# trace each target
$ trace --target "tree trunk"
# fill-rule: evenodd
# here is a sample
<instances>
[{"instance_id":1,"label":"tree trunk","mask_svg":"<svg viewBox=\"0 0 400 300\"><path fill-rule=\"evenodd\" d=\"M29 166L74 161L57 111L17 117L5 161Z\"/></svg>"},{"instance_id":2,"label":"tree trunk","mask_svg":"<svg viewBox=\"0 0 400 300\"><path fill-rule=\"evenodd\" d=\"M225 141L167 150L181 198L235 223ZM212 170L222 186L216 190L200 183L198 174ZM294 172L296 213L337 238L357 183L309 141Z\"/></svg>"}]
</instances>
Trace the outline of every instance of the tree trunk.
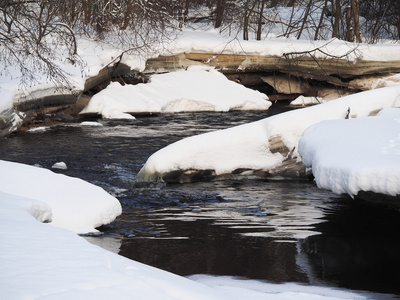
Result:
<instances>
[{"instance_id":1,"label":"tree trunk","mask_svg":"<svg viewBox=\"0 0 400 300\"><path fill-rule=\"evenodd\" d=\"M243 28L243 38L244 40L248 40L249 39L248 32L249 14L250 16L249 7L249 0L247 0L245 4L244 11Z\"/></svg>"},{"instance_id":2,"label":"tree trunk","mask_svg":"<svg viewBox=\"0 0 400 300\"><path fill-rule=\"evenodd\" d=\"M306 24L309 13L311 9L311 6L313 1L311 0L310 0L307 6L302 23L300 30L298 34L297 39L301 39L300 38L304 29L305 24Z\"/></svg>"},{"instance_id":3,"label":"tree trunk","mask_svg":"<svg viewBox=\"0 0 400 300\"><path fill-rule=\"evenodd\" d=\"M266 0L261 0L261 5L259 13L258 27L257 30L257 40L261 40L262 27L263 13L265 5Z\"/></svg>"},{"instance_id":4,"label":"tree trunk","mask_svg":"<svg viewBox=\"0 0 400 300\"><path fill-rule=\"evenodd\" d=\"M218 0L217 3L216 9L216 13L215 28L219 28L221 27L224 15L225 8L226 2L226 0Z\"/></svg>"},{"instance_id":5,"label":"tree trunk","mask_svg":"<svg viewBox=\"0 0 400 300\"><path fill-rule=\"evenodd\" d=\"M254 1L252 6L250 8L250 0L247 0L244 9L244 14L243 33L243 38L244 40L248 40L249 38L249 24L251 17L251 16L254 12L254 9L258 1Z\"/></svg>"},{"instance_id":6,"label":"tree trunk","mask_svg":"<svg viewBox=\"0 0 400 300\"><path fill-rule=\"evenodd\" d=\"M352 8L351 6L347 6L346 9L346 23L347 27L346 34L346 40L350 42L354 42L354 30L353 13Z\"/></svg>"},{"instance_id":7,"label":"tree trunk","mask_svg":"<svg viewBox=\"0 0 400 300\"><path fill-rule=\"evenodd\" d=\"M398 31L398 39L400 39L400 18L397 22L396 26Z\"/></svg>"},{"instance_id":8,"label":"tree trunk","mask_svg":"<svg viewBox=\"0 0 400 300\"><path fill-rule=\"evenodd\" d=\"M295 1L296 0L290 0L288 4L287 3L287 7L294 7Z\"/></svg>"},{"instance_id":9,"label":"tree trunk","mask_svg":"<svg viewBox=\"0 0 400 300\"><path fill-rule=\"evenodd\" d=\"M334 16L334 21L333 28L332 37L337 38L339 37L339 32L341 17L341 1L339 0L335 0L335 4L334 7L335 11ZM332 0L332 4L333 2L333 0Z\"/></svg>"},{"instance_id":10,"label":"tree trunk","mask_svg":"<svg viewBox=\"0 0 400 300\"><path fill-rule=\"evenodd\" d=\"M362 42L360 25L359 16L359 0L351 0L351 5L353 13L354 23L354 33L356 37L356 41L357 43L361 43Z\"/></svg>"},{"instance_id":11,"label":"tree trunk","mask_svg":"<svg viewBox=\"0 0 400 300\"><path fill-rule=\"evenodd\" d=\"M184 18L184 22L186 23L188 17L190 5L190 0L186 0L185 3Z\"/></svg>"},{"instance_id":12,"label":"tree trunk","mask_svg":"<svg viewBox=\"0 0 400 300\"><path fill-rule=\"evenodd\" d=\"M321 14L318 26L317 26L314 38L314 40L317 40L318 38L320 28L321 30L322 25L326 10L327 6L327 4L328 0L325 0L325 1Z\"/></svg>"}]
</instances>

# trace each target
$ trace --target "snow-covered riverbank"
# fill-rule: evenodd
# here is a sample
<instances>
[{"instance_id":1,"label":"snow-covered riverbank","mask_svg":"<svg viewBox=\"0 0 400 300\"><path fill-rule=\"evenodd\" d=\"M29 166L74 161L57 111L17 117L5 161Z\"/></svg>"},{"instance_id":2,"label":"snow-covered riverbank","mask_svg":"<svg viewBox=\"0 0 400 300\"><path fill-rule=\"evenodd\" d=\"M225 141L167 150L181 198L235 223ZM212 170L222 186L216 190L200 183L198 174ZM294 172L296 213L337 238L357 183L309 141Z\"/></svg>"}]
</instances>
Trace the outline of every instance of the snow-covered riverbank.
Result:
<instances>
[{"instance_id":1,"label":"snow-covered riverbank","mask_svg":"<svg viewBox=\"0 0 400 300\"><path fill-rule=\"evenodd\" d=\"M171 66L160 67L152 71L163 72L168 71L172 66L174 70L183 70L193 65L209 68L224 69L227 62L219 61L215 55L233 55L232 60L239 60L233 64L232 71L255 70L261 66L263 57L270 57L273 61L266 63L274 65L277 58L286 61L284 68L292 69L296 60L303 57L293 53L312 53L312 57L329 62L331 57L342 57L346 68L350 66L350 73L356 75L363 69L368 68L368 62L372 61L376 62L366 74L372 74L377 69L382 73L386 73L400 61L397 43L384 43L373 45L348 43L340 40L320 41L296 40L272 37L262 41L245 41L222 35L217 30L197 31L186 29L181 32L176 40L159 49L155 47L153 52L138 56L133 53L127 53L114 41L97 41L84 37L77 37L77 51L83 62L83 68L72 65L68 60L56 62L66 73L66 78L69 83L67 87L57 87L45 77L26 85L20 85L21 71L8 66L0 75L2 85L0 91L0 135L4 136L19 129L22 123L33 119L38 112L42 114L47 113L46 108L59 109L69 106L79 99L81 93L89 87L88 82L108 79L115 64L121 64L132 70L151 72L153 67L145 65L149 59L161 56L169 56L194 53L212 55L204 61L198 59L171 61ZM214 110L223 111L230 109L260 109L259 106L249 105L248 98L241 99L240 104L235 101L226 107L226 101L222 99L215 101L209 98L206 107L191 99L188 94L176 94L170 99L175 105L166 105L164 100L157 104L156 111L178 112L184 110ZM153 112L155 107L142 100L155 95L145 90L138 103L121 104L122 100L107 96L107 100L102 101L108 112L113 107L125 113L134 112ZM366 89L398 84L399 78L389 73L387 82L378 76L352 83L354 89ZM87 112L101 113L97 107L99 100L94 99L92 104L87 108ZM118 89L118 96L134 96L128 87ZM185 82L195 83L198 79L194 73L188 73ZM108 94L115 94L117 84L111 84ZM201 90L216 91L209 87L217 83L212 81ZM291 53L294 62L288 62L282 57ZM335 73L338 66L333 65L329 67ZM323 72L327 72L328 66L324 66ZM154 84L153 89L162 89ZM182 108L182 101L188 102ZM281 70L272 68L270 72ZM334 82L335 78L325 79ZM105 114L108 118L113 115ZM120 112L117 117L121 117Z\"/></svg>"},{"instance_id":2,"label":"snow-covered riverbank","mask_svg":"<svg viewBox=\"0 0 400 300\"><path fill-rule=\"evenodd\" d=\"M279 175L289 168L288 159L293 166L301 161L298 143L304 132L308 127L325 120L343 120L342 128L351 123L344 119L353 119L373 115L385 108L400 107L400 86L394 86L370 91L348 96L319 105L284 113L252 123L184 139L168 146L153 154L148 160L138 175L138 180L151 181L169 179L173 176L183 181L190 181L189 176L197 171L208 171L206 174L216 176L229 174L244 175L256 174L263 176L268 176L275 173ZM365 133L353 134L350 138L359 148L344 148L356 156L363 151L363 141L379 144L381 148L386 146L384 144L380 145L378 137L367 138L372 131L364 127ZM395 163L399 160L397 151L398 143L389 141L381 141L381 143L390 143L393 155L389 158ZM334 127L329 132L321 133L328 141L335 131ZM374 164L374 158L368 159L364 157L362 161L364 165ZM319 148L320 143L317 137L311 141L312 147ZM274 144L276 140L282 141L278 150L274 149ZM307 165L311 166L312 155L307 153ZM300 176L297 168L292 173L288 174L292 177ZM381 132L388 126L382 118ZM339 157L347 154L338 151ZM314 176L318 177L318 172L314 172ZM340 140L335 140L336 143L341 144ZM328 156L333 158L330 151ZM322 146L320 151L325 152ZM399 181L395 184L399 187ZM339 192L347 191L347 188ZM343 141L346 145L350 143ZM399 110L394 108L394 112ZM362 175L359 180L363 180ZM400 168L395 172L399 172Z\"/></svg>"},{"instance_id":3,"label":"snow-covered riverbank","mask_svg":"<svg viewBox=\"0 0 400 300\"><path fill-rule=\"evenodd\" d=\"M208 299L342 299L368 299L371 295L366 293L295 284L273 284L262 282L228 277L196 276L187 279L125 258L93 245L69 229L80 232L93 231L93 227L112 220L119 212L119 202L99 188L79 180L36 167L0 161L1 170L0 199L0 298L12 300L29 299L146 299L150 300L159 299ZM13 177L22 176L17 180Z\"/></svg>"},{"instance_id":4,"label":"snow-covered riverbank","mask_svg":"<svg viewBox=\"0 0 400 300\"><path fill-rule=\"evenodd\" d=\"M346 291L297 285L274 285L244 280L196 277L202 284L121 257L89 244L75 233L96 232L95 227L111 222L122 211L119 202L102 190L80 180L58 175L43 169L0 161L0 236L2 241L0 245L0 298L9 299L133 299L354 299L364 299L363 295ZM310 108L299 110L238 127L186 139L167 147L151 156L138 177L147 180L161 179L166 173L175 171L212 170L218 175L240 170L244 175L252 170L269 172L288 159L298 162L303 154L307 165L312 166L318 184L322 187L352 194L364 189L396 196L400 191L399 169L400 145L398 133L399 105L400 86L396 86L347 97ZM148 55L169 54L195 51L269 55L282 55L283 51L298 52L311 50L321 46L330 54L339 56L353 48L351 44L335 40L325 46L326 42L293 41L286 39L275 39L261 42L221 39L217 32L188 32L169 49ZM35 92L45 96L56 91L45 81L19 92L18 71L10 70L1 74L0 105L1 124L7 134L17 130L26 114L15 109L15 103L31 101ZM78 52L87 63L83 74L65 61L65 68L70 74L74 92L80 94L86 82L121 54L121 49L105 44L80 38ZM396 44L362 45L348 55L349 61L355 63L361 58L381 61L400 60L400 53ZM131 88L118 87L118 101L105 97L108 92L117 93L112 89L118 84L113 84L104 91L100 104L94 99L86 111L92 106L105 106L94 111L108 117L120 117L131 111L131 102L126 108L119 107L121 98L131 95ZM247 93L237 102L227 104L228 91L224 92L205 106L218 110L268 108L269 104L264 96L256 93L255 106L249 104ZM192 110L199 102L191 96L176 93L171 103L163 103L156 110L169 112ZM126 55L121 62L140 71L145 68L145 60ZM337 119L341 121L320 124L308 131L298 148L298 143L304 131L310 126L329 119ZM284 146L272 153L269 141L279 138ZM222 88L238 94L238 87L224 80ZM371 149L356 160L342 159L363 151ZM166 87L148 85L159 94L164 94ZM200 79L185 70L189 83ZM394 108L383 112L377 117L366 117L384 108ZM198 95L211 85L201 83L202 90L191 91ZM339 161L347 168L334 169ZM347 147L340 149L335 147L344 142ZM181 89L180 85L170 87L172 91ZM146 91L143 96L152 98L151 92ZM345 120L345 117L366 119ZM372 128L379 128L372 136ZM204 101L199 107L204 111ZM222 78L213 71L208 72ZM352 137L347 135L353 129ZM325 143L325 136L331 137Z\"/></svg>"}]
</instances>

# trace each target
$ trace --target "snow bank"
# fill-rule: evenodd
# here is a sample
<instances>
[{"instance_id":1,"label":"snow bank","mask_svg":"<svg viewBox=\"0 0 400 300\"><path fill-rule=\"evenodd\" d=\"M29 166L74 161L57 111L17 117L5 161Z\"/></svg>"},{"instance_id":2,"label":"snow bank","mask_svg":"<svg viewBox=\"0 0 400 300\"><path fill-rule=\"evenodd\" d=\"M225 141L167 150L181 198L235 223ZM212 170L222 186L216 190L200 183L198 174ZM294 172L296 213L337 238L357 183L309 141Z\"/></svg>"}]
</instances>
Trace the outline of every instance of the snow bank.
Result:
<instances>
[{"instance_id":1,"label":"snow bank","mask_svg":"<svg viewBox=\"0 0 400 300\"><path fill-rule=\"evenodd\" d=\"M311 167L317 183L319 187L331 190L338 194L346 193L352 196L356 195L360 191L369 191L393 196L400 195L400 108L382 110L376 117L342 120L323 121L307 129L299 144L299 151L306 166Z\"/></svg>"},{"instance_id":2,"label":"snow bank","mask_svg":"<svg viewBox=\"0 0 400 300\"><path fill-rule=\"evenodd\" d=\"M214 111L223 112L233 110L265 110L269 108L271 104L268 100L267 96L261 93L247 88L228 79L216 70L211 69L207 71L195 69L194 70L182 71L171 73L155 75L151 76L150 82L145 84L131 85L127 85L123 86L117 82L112 83L104 90L93 96L88 104L81 113L96 113L100 114L105 118L126 118L128 113L159 113L205 111Z\"/></svg>"},{"instance_id":3,"label":"snow bank","mask_svg":"<svg viewBox=\"0 0 400 300\"><path fill-rule=\"evenodd\" d=\"M123 299L224 299L217 291L184 278L129 260L90 244L81 237L70 231L40 223L31 216L32 206L38 207L36 200L0 192L0 256L1 260L0 271L0 299L9 299Z\"/></svg>"},{"instance_id":4,"label":"snow bank","mask_svg":"<svg viewBox=\"0 0 400 300\"><path fill-rule=\"evenodd\" d=\"M31 166L3 161L0 160L0 191L6 193L21 197L25 197L46 203L50 208L52 212L52 225L68 229L80 233L97 232L95 228L101 225L111 223L121 212L121 206L118 200L110 195L101 188L88 183L80 179L54 173L49 170Z\"/></svg>"},{"instance_id":5,"label":"snow bank","mask_svg":"<svg viewBox=\"0 0 400 300\"><path fill-rule=\"evenodd\" d=\"M213 287L218 290L224 291L225 293L230 295L230 299L237 299L238 295L242 294L244 295L243 299L269 299L273 300L277 299L296 300L300 299L315 300L324 299L324 300L341 298L342 299L363 299L368 298L373 295L364 294L364 295L337 289L326 289L325 287L321 287L301 285L293 283L277 284L268 283L255 280L245 280L238 278L226 276L194 275L195 276L190 276L190 278L206 285Z\"/></svg>"},{"instance_id":6,"label":"snow bank","mask_svg":"<svg viewBox=\"0 0 400 300\"><path fill-rule=\"evenodd\" d=\"M321 97L306 97L302 95L290 102L290 105L295 106L303 106L319 104L325 102Z\"/></svg>"},{"instance_id":7,"label":"snow bank","mask_svg":"<svg viewBox=\"0 0 400 300\"><path fill-rule=\"evenodd\" d=\"M282 57L286 53L296 53L315 50L318 47L321 51L313 51L313 55L318 58L324 58L328 57L326 54L347 59L351 62L357 62L358 60L393 61L400 60L400 53L398 50L399 45L392 41L376 44L367 44L363 43L359 44L343 41L338 39L322 40L314 41L306 39L286 38L269 37L261 41L253 40L245 41L239 38L220 33L218 29L211 29L207 31L185 29L179 35L177 41L173 44L171 48L166 49L160 54L165 55L177 54L187 52L230 54L265 55Z\"/></svg>"},{"instance_id":8,"label":"snow bank","mask_svg":"<svg viewBox=\"0 0 400 300\"><path fill-rule=\"evenodd\" d=\"M28 299L53 300L72 299L79 300L88 299L107 300L111 299L164 300L219 300L254 299L368 299L363 294L335 289L297 285L291 284L289 293L286 285L273 285L254 281L250 282L224 279L223 284L217 279L200 277L195 279L208 285L185 278L133 261L93 245L71 231L41 223L50 217L50 207L44 203L28 197L22 197L12 193L2 192L3 186L0 190L0 298L11 300ZM6 170L10 171L15 167L16 171L24 171L19 164L9 164ZM43 175L37 170L29 175ZM46 191L41 191L42 198L46 198Z\"/></svg>"},{"instance_id":9,"label":"snow bank","mask_svg":"<svg viewBox=\"0 0 400 300\"><path fill-rule=\"evenodd\" d=\"M278 151L271 151L270 140L277 138L283 142L283 146L294 151L290 155L300 161L298 154L298 142L306 128L323 120L345 119L347 115L351 118L367 116L384 108L400 106L400 86L395 86L365 92L352 95L311 107L296 110L277 115L252 123L183 139L156 152L149 158L137 176L138 181L152 181L161 179L171 172L193 170L214 170L216 175L233 172L238 169L245 169L271 171L281 165L288 158L288 154L283 154Z\"/></svg>"}]
</instances>

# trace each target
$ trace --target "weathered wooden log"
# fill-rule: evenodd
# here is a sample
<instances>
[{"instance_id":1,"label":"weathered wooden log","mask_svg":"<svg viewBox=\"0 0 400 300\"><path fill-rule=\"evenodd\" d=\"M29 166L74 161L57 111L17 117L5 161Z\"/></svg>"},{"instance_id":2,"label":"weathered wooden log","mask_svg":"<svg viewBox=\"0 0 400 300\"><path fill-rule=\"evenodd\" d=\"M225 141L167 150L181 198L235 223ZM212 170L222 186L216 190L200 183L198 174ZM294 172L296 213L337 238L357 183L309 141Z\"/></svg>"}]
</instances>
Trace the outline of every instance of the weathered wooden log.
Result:
<instances>
[{"instance_id":1,"label":"weathered wooden log","mask_svg":"<svg viewBox=\"0 0 400 300\"><path fill-rule=\"evenodd\" d=\"M294 58L271 56L231 54L199 53L181 53L181 54L169 56L161 56L148 60L146 66L146 72L168 72L187 68L193 65L204 65L214 67L220 69L222 73L239 72L279 72L293 76L298 77L326 82L336 86L347 87L349 79L353 79L374 74L387 74L400 72L400 61L381 61L361 60L349 61L345 59L331 58L317 58L306 55L298 55Z\"/></svg>"},{"instance_id":2,"label":"weathered wooden log","mask_svg":"<svg viewBox=\"0 0 400 300\"><path fill-rule=\"evenodd\" d=\"M279 76L260 76L261 80L266 83L273 87L278 93L287 94L306 94L310 92L311 88L311 87L307 82L300 80L299 79L295 77Z\"/></svg>"},{"instance_id":3,"label":"weathered wooden log","mask_svg":"<svg viewBox=\"0 0 400 300\"><path fill-rule=\"evenodd\" d=\"M281 71L284 73L296 75L301 74L305 77L316 77L316 75L326 76L337 75L343 78L374 74L389 73L400 73L400 61L381 61L359 60L352 62L345 59L323 58L314 59L308 56L298 56L294 59L288 59L284 57L254 55L199 53L181 53L181 54L170 56L161 56L148 60L146 66L146 71L172 71L187 68L192 65L202 64L226 70L261 71L271 72L272 71Z\"/></svg>"}]
</instances>

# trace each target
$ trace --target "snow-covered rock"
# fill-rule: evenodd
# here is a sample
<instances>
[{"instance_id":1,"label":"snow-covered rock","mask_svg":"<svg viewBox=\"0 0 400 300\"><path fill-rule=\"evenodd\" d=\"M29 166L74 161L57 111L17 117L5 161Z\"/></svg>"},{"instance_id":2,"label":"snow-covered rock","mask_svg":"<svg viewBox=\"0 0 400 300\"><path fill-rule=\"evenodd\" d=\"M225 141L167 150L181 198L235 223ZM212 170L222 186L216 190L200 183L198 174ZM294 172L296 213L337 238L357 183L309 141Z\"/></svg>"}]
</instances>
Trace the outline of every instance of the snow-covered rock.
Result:
<instances>
[{"instance_id":1,"label":"snow-covered rock","mask_svg":"<svg viewBox=\"0 0 400 300\"><path fill-rule=\"evenodd\" d=\"M67 168L67 166L65 162L58 162L54 164L53 164L52 168L55 169L59 169L66 170Z\"/></svg>"},{"instance_id":2,"label":"snow-covered rock","mask_svg":"<svg viewBox=\"0 0 400 300\"><path fill-rule=\"evenodd\" d=\"M192 176L198 171L202 171L200 175L215 176L231 173L272 175L299 176L301 169L297 168L290 169L296 164L301 164L301 159L298 154L298 143L304 131L310 126L325 120L365 117L374 114L384 108L400 107L400 86L383 88L344 97L315 106L291 111L277 115L252 123L187 138L179 141L159 150L150 157L137 176L137 180L144 181L164 180L169 181L190 181Z\"/></svg>"},{"instance_id":3,"label":"snow-covered rock","mask_svg":"<svg viewBox=\"0 0 400 300\"><path fill-rule=\"evenodd\" d=\"M118 118L122 115L129 113L133 114L138 113L161 113L207 111L214 111L223 112L233 110L267 110L271 105L266 95L248 88L229 80L223 75L214 69L204 70L195 68L194 70L182 71L151 76L150 82L136 85L122 85L117 82L111 83L107 88L93 96L87 106L82 110L81 114L94 113L100 114L105 118Z\"/></svg>"},{"instance_id":4,"label":"snow-covered rock","mask_svg":"<svg viewBox=\"0 0 400 300\"><path fill-rule=\"evenodd\" d=\"M383 109L377 116L373 117L342 120L333 120L321 122L307 129L299 143L299 150L304 164L312 169L316 182L319 187L331 190L338 194L346 193L354 197L361 191L378 193L393 196L400 196L400 108Z\"/></svg>"}]
</instances>

